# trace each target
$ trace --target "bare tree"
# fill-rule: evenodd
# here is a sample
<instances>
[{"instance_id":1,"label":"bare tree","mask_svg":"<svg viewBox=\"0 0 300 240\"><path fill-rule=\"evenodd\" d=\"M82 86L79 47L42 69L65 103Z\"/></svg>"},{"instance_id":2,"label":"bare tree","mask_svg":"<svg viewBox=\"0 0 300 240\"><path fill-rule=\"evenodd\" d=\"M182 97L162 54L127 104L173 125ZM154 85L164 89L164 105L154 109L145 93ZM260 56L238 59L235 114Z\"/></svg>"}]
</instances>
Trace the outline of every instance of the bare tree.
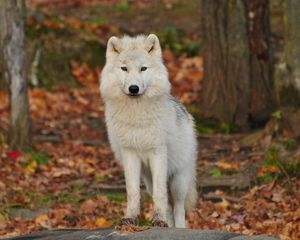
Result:
<instances>
[{"instance_id":1,"label":"bare tree","mask_svg":"<svg viewBox=\"0 0 300 240\"><path fill-rule=\"evenodd\" d=\"M10 114L11 118L10 123L9 138L10 144L12 148L23 149L29 148L31 144L30 129L29 103L27 89L25 53L24 48L24 24L25 4L24 0L0 0L0 19L1 47L5 71L5 77L9 83L10 97Z\"/></svg>"}]
</instances>

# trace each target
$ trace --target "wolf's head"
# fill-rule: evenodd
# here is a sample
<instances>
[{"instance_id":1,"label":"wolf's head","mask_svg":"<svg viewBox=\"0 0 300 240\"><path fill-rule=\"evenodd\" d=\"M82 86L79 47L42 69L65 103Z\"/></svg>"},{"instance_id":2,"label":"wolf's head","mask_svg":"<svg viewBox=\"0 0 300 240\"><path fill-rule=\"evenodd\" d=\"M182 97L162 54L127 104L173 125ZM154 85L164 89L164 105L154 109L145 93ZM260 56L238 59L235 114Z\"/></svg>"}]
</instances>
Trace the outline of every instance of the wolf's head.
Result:
<instances>
[{"instance_id":1,"label":"wolf's head","mask_svg":"<svg viewBox=\"0 0 300 240\"><path fill-rule=\"evenodd\" d=\"M168 94L170 91L170 85L167 72L162 60L162 53L158 37L151 33L148 37L141 35L134 38L125 36L123 38L111 37L107 44L106 63L101 76L101 84L100 88L102 97L105 99L134 98L140 97L145 98L152 98L162 96Z\"/></svg>"}]
</instances>

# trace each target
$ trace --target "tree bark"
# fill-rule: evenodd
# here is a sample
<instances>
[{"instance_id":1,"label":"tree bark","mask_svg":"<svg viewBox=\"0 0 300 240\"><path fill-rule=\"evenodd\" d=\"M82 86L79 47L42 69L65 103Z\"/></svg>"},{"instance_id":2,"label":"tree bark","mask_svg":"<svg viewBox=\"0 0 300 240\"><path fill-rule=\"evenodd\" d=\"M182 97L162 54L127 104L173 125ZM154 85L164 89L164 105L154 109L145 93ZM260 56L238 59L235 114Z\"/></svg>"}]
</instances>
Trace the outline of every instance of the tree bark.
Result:
<instances>
[{"instance_id":1,"label":"tree bark","mask_svg":"<svg viewBox=\"0 0 300 240\"><path fill-rule=\"evenodd\" d=\"M250 107L249 111L252 122L256 124L264 123L269 120L272 113L276 108L277 102L275 91L274 76L274 70L273 51L270 40L271 36L269 6L269 0L251 0L247 1L248 7L248 36L250 55Z\"/></svg>"},{"instance_id":2,"label":"tree bark","mask_svg":"<svg viewBox=\"0 0 300 240\"><path fill-rule=\"evenodd\" d=\"M300 136L300 123L299 125L300 117L300 27L300 1L296 0L285 0L284 11L284 32L283 55L280 61L276 66L276 84L278 89L280 101L280 108L282 115L281 128L287 131L291 136L296 138Z\"/></svg>"},{"instance_id":3,"label":"tree bark","mask_svg":"<svg viewBox=\"0 0 300 240\"><path fill-rule=\"evenodd\" d=\"M266 122L270 116L273 110L275 100L272 94L273 87L271 50L269 42L269 23L268 0L222 0L214 1L202 0L203 19L202 20L203 25L204 63L204 69L205 73L201 97L201 111L205 117L209 117L216 118L224 122L232 123L243 129L247 129L251 121L261 121Z\"/></svg>"},{"instance_id":4,"label":"tree bark","mask_svg":"<svg viewBox=\"0 0 300 240\"><path fill-rule=\"evenodd\" d=\"M0 0L0 11L1 45L5 68L5 75L10 85L10 121L9 140L12 148L23 150L29 148L31 144L30 126L29 107L27 88L25 55L24 48L24 24L25 2L22 0Z\"/></svg>"},{"instance_id":5,"label":"tree bark","mask_svg":"<svg viewBox=\"0 0 300 240\"><path fill-rule=\"evenodd\" d=\"M202 101L201 111L205 117L211 117L219 119L226 122L235 122L235 117L241 125L245 124L247 118L246 113L241 113L238 109L243 111L247 109L249 98L249 82L247 73L249 64L248 59L249 53L247 43L247 34L246 25L245 6L243 2L239 0L228 0L212 1L202 0L203 20L204 65L205 73L205 77L203 82ZM242 96L236 89L245 90ZM234 116L237 112L240 116Z\"/></svg>"},{"instance_id":6,"label":"tree bark","mask_svg":"<svg viewBox=\"0 0 300 240\"><path fill-rule=\"evenodd\" d=\"M281 61L277 66L277 70L276 79L279 86L280 96L280 102L282 107L290 107L300 109L300 26L300 0L285 0L285 6L284 27L285 31L284 46L284 55Z\"/></svg>"}]
</instances>

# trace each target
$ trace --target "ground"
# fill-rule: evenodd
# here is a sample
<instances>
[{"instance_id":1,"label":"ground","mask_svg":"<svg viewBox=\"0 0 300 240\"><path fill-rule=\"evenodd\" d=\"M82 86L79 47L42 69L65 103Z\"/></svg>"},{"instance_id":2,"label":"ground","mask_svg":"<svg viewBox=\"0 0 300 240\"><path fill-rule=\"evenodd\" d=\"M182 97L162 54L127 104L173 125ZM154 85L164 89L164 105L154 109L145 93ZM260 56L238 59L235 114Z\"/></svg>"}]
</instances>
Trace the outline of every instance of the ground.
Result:
<instances>
[{"instance_id":1,"label":"ground","mask_svg":"<svg viewBox=\"0 0 300 240\"><path fill-rule=\"evenodd\" d=\"M0 213L0 234L5 237L44 229L69 227L92 228L113 226L124 213L125 204L124 181L122 170L116 162L107 142L103 119L103 106L99 95L97 82L88 82L85 86L78 88L67 88L63 86L57 86L51 92L40 89L34 89L30 90L31 115L33 123L34 151L27 153L10 150L5 144L1 144L0 171L1 204ZM279 236L283 239L297 239L299 235L299 222L300 218L299 205L299 193L300 181L296 178L290 178L291 184L278 184L275 178L269 183L254 187L254 181L240 187L245 191L230 189L230 183L222 190L214 190L214 186L199 184L201 188L197 207L188 214L187 219L189 226L196 229L215 229L251 234L267 234L275 236ZM211 178L216 180L226 176L233 176L247 165L252 165L263 160L261 149L245 148L240 141L243 135L228 135L224 134L212 135L200 134L199 139L199 158L198 162L199 178ZM151 219L152 205L151 198L143 193L143 208L140 222L147 225ZM8 103L6 95L2 92L0 109L1 119L1 129L8 129Z\"/></svg>"},{"instance_id":2,"label":"ground","mask_svg":"<svg viewBox=\"0 0 300 240\"><path fill-rule=\"evenodd\" d=\"M6 143L7 130L9 126L9 108L8 95L2 90L0 94L0 236L14 236L35 231L53 228L80 228L87 229L111 227L123 216L126 205L125 184L122 170L115 160L108 143L103 118L103 106L98 89L98 78L103 62L103 43L111 33L120 33L122 26L109 25L87 13L88 21L76 17L76 12L71 16L53 16L48 9L33 14L27 21L29 39L43 42L43 51L53 54L52 59L41 58L39 78L41 82L38 87L32 86L29 92L33 135L33 150L28 153L10 149ZM161 34L168 40L163 40L165 62L170 74L174 94L188 109L195 117L199 143L198 172L199 199L195 208L186 215L189 228L221 230L247 234L265 234L291 240L300 239L300 204L299 155L297 151L297 141L291 137L290 133L264 130L260 130L244 134L235 133L235 127L228 124L202 119L198 106L199 93L203 71L201 54L193 49L186 49L186 42L197 42L192 35L180 38L180 44L171 39L178 34L172 28ZM143 190L141 224L147 226L151 220L152 212L152 199ZM297 165L278 161L282 159L296 159ZM116 5L115 14L118 15L126 6ZM274 113L273 127L280 119L279 113ZM27 45L33 49L27 51L34 57L36 45ZM92 49L99 51L99 56L89 55ZM136 26L135 32L144 26Z\"/></svg>"}]
</instances>

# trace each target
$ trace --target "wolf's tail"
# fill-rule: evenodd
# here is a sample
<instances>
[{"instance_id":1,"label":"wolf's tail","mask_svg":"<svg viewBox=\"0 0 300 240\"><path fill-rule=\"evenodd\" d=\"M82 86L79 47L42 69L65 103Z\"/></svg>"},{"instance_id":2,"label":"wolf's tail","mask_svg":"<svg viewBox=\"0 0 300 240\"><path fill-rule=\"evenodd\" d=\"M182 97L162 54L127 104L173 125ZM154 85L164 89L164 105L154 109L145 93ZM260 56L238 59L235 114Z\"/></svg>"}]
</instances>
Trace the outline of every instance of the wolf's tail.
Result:
<instances>
[{"instance_id":1,"label":"wolf's tail","mask_svg":"<svg viewBox=\"0 0 300 240\"><path fill-rule=\"evenodd\" d=\"M185 210L188 211L195 207L195 206L197 202L198 196L196 180L194 179L193 178L189 187L185 201Z\"/></svg>"}]
</instances>

